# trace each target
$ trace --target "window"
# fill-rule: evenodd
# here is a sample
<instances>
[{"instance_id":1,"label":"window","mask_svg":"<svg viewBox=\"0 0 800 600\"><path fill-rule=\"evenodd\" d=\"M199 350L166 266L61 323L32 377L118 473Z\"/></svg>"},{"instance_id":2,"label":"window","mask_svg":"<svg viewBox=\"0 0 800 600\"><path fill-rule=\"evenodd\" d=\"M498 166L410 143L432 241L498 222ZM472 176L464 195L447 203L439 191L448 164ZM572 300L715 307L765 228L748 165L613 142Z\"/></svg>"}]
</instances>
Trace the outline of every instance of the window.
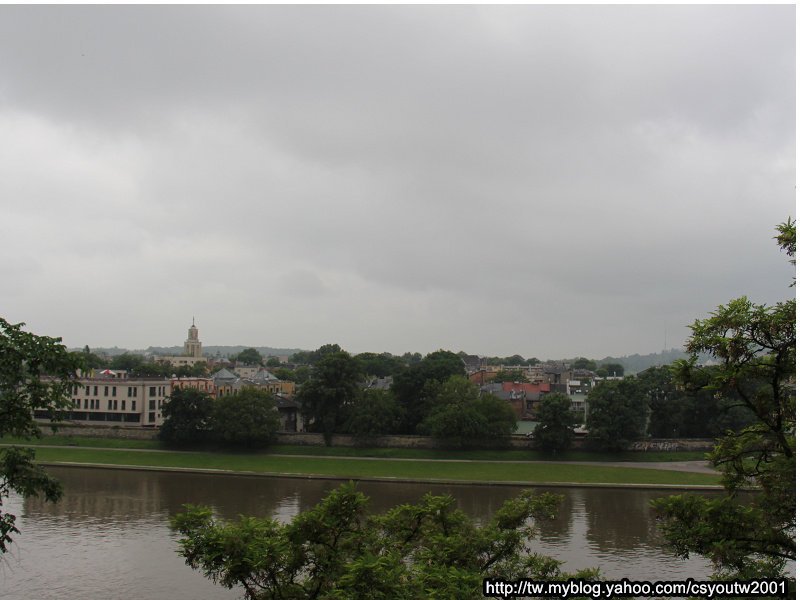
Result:
<instances>
[{"instance_id":1,"label":"window","mask_svg":"<svg viewBox=\"0 0 800 600\"><path fill-rule=\"evenodd\" d=\"M126 410L126 400L122 400L121 403L121 410Z\"/></svg>"},{"instance_id":2,"label":"window","mask_svg":"<svg viewBox=\"0 0 800 600\"><path fill-rule=\"evenodd\" d=\"M150 412L148 415L148 422L153 423L155 422L155 414L154 412Z\"/></svg>"},{"instance_id":3,"label":"window","mask_svg":"<svg viewBox=\"0 0 800 600\"><path fill-rule=\"evenodd\" d=\"M151 386L149 389L149 396L151 397L155 397L156 395L156 388L155 386Z\"/></svg>"},{"instance_id":4,"label":"window","mask_svg":"<svg viewBox=\"0 0 800 600\"><path fill-rule=\"evenodd\" d=\"M93 395L97 396L98 394L98 386L94 386L94 391Z\"/></svg>"},{"instance_id":5,"label":"window","mask_svg":"<svg viewBox=\"0 0 800 600\"><path fill-rule=\"evenodd\" d=\"M132 411L136 411L136 400L132 400L131 405L131 409Z\"/></svg>"},{"instance_id":6,"label":"window","mask_svg":"<svg viewBox=\"0 0 800 600\"><path fill-rule=\"evenodd\" d=\"M156 406L155 400L150 400L149 403L149 409L151 410L155 410Z\"/></svg>"},{"instance_id":7,"label":"window","mask_svg":"<svg viewBox=\"0 0 800 600\"><path fill-rule=\"evenodd\" d=\"M127 395L129 398L133 396L132 395L133 388L128 387L127 390Z\"/></svg>"},{"instance_id":8,"label":"window","mask_svg":"<svg viewBox=\"0 0 800 600\"><path fill-rule=\"evenodd\" d=\"M108 386L104 386L104 396L108 396L109 388Z\"/></svg>"},{"instance_id":9,"label":"window","mask_svg":"<svg viewBox=\"0 0 800 600\"><path fill-rule=\"evenodd\" d=\"M118 402L119 401L115 400L113 402L113 409L116 410L118 409Z\"/></svg>"},{"instance_id":10,"label":"window","mask_svg":"<svg viewBox=\"0 0 800 600\"><path fill-rule=\"evenodd\" d=\"M86 399L84 399L84 404L83 408L86 409L88 409L88 400Z\"/></svg>"},{"instance_id":11,"label":"window","mask_svg":"<svg viewBox=\"0 0 800 600\"><path fill-rule=\"evenodd\" d=\"M116 397L117 393L117 388L116 386L112 386L112 396L115 397Z\"/></svg>"},{"instance_id":12,"label":"window","mask_svg":"<svg viewBox=\"0 0 800 600\"><path fill-rule=\"evenodd\" d=\"M111 410L112 408L112 401L110 400L108 400L108 410Z\"/></svg>"},{"instance_id":13,"label":"window","mask_svg":"<svg viewBox=\"0 0 800 600\"><path fill-rule=\"evenodd\" d=\"M137 392L138 388L133 388L133 397L137 397Z\"/></svg>"},{"instance_id":14,"label":"window","mask_svg":"<svg viewBox=\"0 0 800 600\"><path fill-rule=\"evenodd\" d=\"M85 391L85 392L87 396L90 395L91 390L90 386L86 386Z\"/></svg>"}]
</instances>

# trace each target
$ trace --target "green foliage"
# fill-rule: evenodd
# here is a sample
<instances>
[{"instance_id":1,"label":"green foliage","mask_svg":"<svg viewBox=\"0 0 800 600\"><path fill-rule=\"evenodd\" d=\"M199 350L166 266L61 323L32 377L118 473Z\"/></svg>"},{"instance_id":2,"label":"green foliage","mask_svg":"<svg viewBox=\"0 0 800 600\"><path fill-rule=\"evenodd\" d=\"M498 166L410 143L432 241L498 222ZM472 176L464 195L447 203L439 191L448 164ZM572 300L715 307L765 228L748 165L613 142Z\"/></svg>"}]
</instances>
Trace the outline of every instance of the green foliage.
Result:
<instances>
[{"instance_id":1,"label":"green foliage","mask_svg":"<svg viewBox=\"0 0 800 600\"><path fill-rule=\"evenodd\" d=\"M347 413L347 407L353 403L359 392L359 386L362 376L358 362L346 352L342 351L326 352L314 368L308 380L300 388L296 397L306 418L311 420L310 427L313 431L323 432L327 446L331 444L333 433L343 428Z\"/></svg>"},{"instance_id":2,"label":"green foliage","mask_svg":"<svg viewBox=\"0 0 800 600\"><path fill-rule=\"evenodd\" d=\"M362 392L351 406L344 430L353 435L358 439L365 440L375 436L397 433L402 423L403 417L402 409L396 401L391 393L386 390L369 389Z\"/></svg>"},{"instance_id":3,"label":"green foliage","mask_svg":"<svg viewBox=\"0 0 800 600\"><path fill-rule=\"evenodd\" d=\"M486 525L478 525L456 506L452 497L425 495L419 503L398 506L381 515L367 515L367 498L351 483L340 486L310 510L301 513L288 524L265 518L241 517L237 523L215 522L210 509L190 506L172 519L172 526L182 535L180 552L189 566L202 571L207 578L228 588L240 586L248 600L325 598L343 600L374 598L417 600L421 599L482 598L483 578L567 579L569 575L560 572L556 560L528 552L526 544L536 534L536 522L553 517L560 498L549 494L535 496L528 491L504 504ZM597 576L593 570L572 576Z\"/></svg>"},{"instance_id":4,"label":"green foliage","mask_svg":"<svg viewBox=\"0 0 800 600\"><path fill-rule=\"evenodd\" d=\"M62 339L35 335L23 330L24 323L12 324L0 317L0 437L12 437L25 440L41 438L40 429L34 419L34 411L47 413L54 424L70 406L69 397L77 369L85 366L79 353L71 353L60 343ZM61 494L60 484L34 462L34 453L32 449L10 446L0 448L0 554L6 552L14 534L19 533L15 525L15 515L2 511L3 500L13 491L25 497L42 495L47 501L57 501Z\"/></svg>"},{"instance_id":5,"label":"green foliage","mask_svg":"<svg viewBox=\"0 0 800 600\"><path fill-rule=\"evenodd\" d=\"M675 381L672 368L668 366L650 368L637 374L637 378L643 394L647 397L650 414L648 428L650 436L660 438L701 438L716 437L723 434L730 429L739 429L754 422L754 418L751 412L736 404L731 396L705 388L714 377L717 367L708 367L696 371L695 380L692 386L680 385Z\"/></svg>"},{"instance_id":6,"label":"green foliage","mask_svg":"<svg viewBox=\"0 0 800 600\"><path fill-rule=\"evenodd\" d=\"M280 367L281 363L279 357L273 356L269 356L266 361L264 365L271 368Z\"/></svg>"},{"instance_id":7,"label":"green foliage","mask_svg":"<svg viewBox=\"0 0 800 600\"><path fill-rule=\"evenodd\" d=\"M315 365L325 357L326 355L339 353L343 351L341 347L337 344L326 344L313 351L303 351L293 354L290 358L290 362L296 364Z\"/></svg>"},{"instance_id":8,"label":"green foliage","mask_svg":"<svg viewBox=\"0 0 800 600\"><path fill-rule=\"evenodd\" d=\"M647 400L635 379L630 377L620 380L602 381L589 392L587 399L588 404L587 427L590 441L602 449L610 451L623 451L634 441L641 439L644 435L647 415Z\"/></svg>"},{"instance_id":9,"label":"green foliage","mask_svg":"<svg viewBox=\"0 0 800 600\"><path fill-rule=\"evenodd\" d=\"M378 354L374 353L362 353L354 356L358 362L362 372L368 375L381 378L392 376L404 370L405 366L404 362L399 358L387 353Z\"/></svg>"},{"instance_id":10,"label":"green foliage","mask_svg":"<svg viewBox=\"0 0 800 600\"><path fill-rule=\"evenodd\" d=\"M256 348L246 348L237 355L233 357L235 361L251 366L260 366L263 362L263 358Z\"/></svg>"},{"instance_id":11,"label":"green foliage","mask_svg":"<svg viewBox=\"0 0 800 600\"><path fill-rule=\"evenodd\" d=\"M619 377L623 376L625 370L623 365L619 363L606 363L598 366L596 370L596 374L600 377Z\"/></svg>"},{"instance_id":12,"label":"green foliage","mask_svg":"<svg viewBox=\"0 0 800 600\"><path fill-rule=\"evenodd\" d=\"M741 297L719 307L709 318L695 321L687 348L693 357L675 364L676 377L688 388L694 388L705 377L697 365L696 355L707 352L721 361L705 385L708 390L732 397L756 419L754 423L722 437L709 458L721 469L727 496L719 500L678 496L658 500L655 505L663 518L663 531L670 546L681 557L693 551L709 557L720 575L744 578L781 576L787 561L796 559L795 528L796 495L795 482L795 427L796 314L794 299L771 306L759 305ZM794 221L779 226L779 245L794 256ZM741 505L737 493L746 487L757 492Z\"/></svg>"},{"instance_id":13,"label":"green foliage","mask_svg":"<svg viewBox=\"0 0 800 600\"><path fill-rule=\"evenodd\" d=\"M110 362L110 368L114 370L119 370L132 371L144 363L144 357L137 354L131 354L127 352L113 357Z\"/></svg>"},{"instance_id":14,"label":"green foliage","mask_svg":"<svg viewBox=\"0 0 800 600\"><path fill-rule=\"evenodd\" d=\"M273 396L268 391L254 387L244 387L235 395L225 396L214 401L211 422L213 438L224 445L251 448L261 448L271 443L280 426L280 420Z\"/></svg>"},{"instance_id":15,"label":"green foliage","mask_svg":"<svg viewBox=\"0 0 800 600\"><path fill-rule=\"evenodd\" d=\"M508 443L510 434L516 429L516 416L508 403L491 395L481 395L477 387L462 376L454 375L437 387L430 412L417 429L422 433L431 435L449 447L502 446Z\"/></svg>"},{"instance_id":16,"label":"green foliage","mask_svg":"<svg viewBox=\"0 0 800 600\"><path fill-rule=\"evenodd\" d=\"M86 345L81 353L80 359L82 360L84 370L103 369L107 367L107 360L90 351L89 345Z\"/></svg>"},{"instance_id":17,"label":"green foliage","mask_svg":"<svg viewBox=\"0 0 800 600\"><path fill-rule=\"evenodd\" d=\"M592 371L596 370L597 366L595 361L588 359L584 357L579 357L572 362L572 369L584 369Z\"/></svg>"},{"instance_id":18,"label":"green foliage","mask_svg":"<svg viewBox=\"0 0 800 600\"><path fill-rule=\"evenodd\" d=\"M164 422L159 431L159 439L173 445L191 445L205 443L211 439L212 429L212 416L214 408L214 399L205 392L192 388L175 388L163 408Z\"/></svg>"},{"instance_id":19,"label":"green foliage","mask_svg":"<svg viewBox=\"0 0 800 600\"><path fill-rule=\"evenodd\" d=\"M533 434L534 446L540 450L555 452L561 452L568 449L572 444L574 437L574 416L571 411L571 401L565 394L545 394L541 401L537 417L539 423Z\"/></svg>"},{"instance_id":20,"label":"green foliage","mask_svg":"<svg viewBox=\"0 0 800 600\"><path fill-rule=\"evenodd\" d=\"M465 374L464 363L458 355L448 351L440 350L430 354L393 378L392 391L404 410L406 419L403 429L404 433L415 433L418 426L427 415L430 409L432 400L431 383L442 383L452 376Z\"/></svg>"}]
</instances>

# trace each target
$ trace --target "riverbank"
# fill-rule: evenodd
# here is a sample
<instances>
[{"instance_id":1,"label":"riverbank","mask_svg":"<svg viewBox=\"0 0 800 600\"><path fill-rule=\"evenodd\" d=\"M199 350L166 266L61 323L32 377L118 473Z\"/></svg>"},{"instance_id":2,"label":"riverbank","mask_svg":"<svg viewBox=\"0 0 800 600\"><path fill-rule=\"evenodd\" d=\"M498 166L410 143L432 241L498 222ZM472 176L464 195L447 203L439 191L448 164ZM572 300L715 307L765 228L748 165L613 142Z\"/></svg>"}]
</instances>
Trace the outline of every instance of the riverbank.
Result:
<instances>
[{"instance_id":1,"label":"riverbank","mask_svg":"<svg viewBox=\"0 0 800 600\"><path fill-rule=\"evenodd\" d=\"M417 460L384 458L281 455L274 453L191 452L156 449L61 447L41 445L36 448L37 460L43 464L167 470L266 476L414 482L516 485L574 485L639 487L650 488L714 489L720 486L720 475L714 474L655 468L585 463L544 461L452 460L421 459Z\"/></svg>"}]
</instances>

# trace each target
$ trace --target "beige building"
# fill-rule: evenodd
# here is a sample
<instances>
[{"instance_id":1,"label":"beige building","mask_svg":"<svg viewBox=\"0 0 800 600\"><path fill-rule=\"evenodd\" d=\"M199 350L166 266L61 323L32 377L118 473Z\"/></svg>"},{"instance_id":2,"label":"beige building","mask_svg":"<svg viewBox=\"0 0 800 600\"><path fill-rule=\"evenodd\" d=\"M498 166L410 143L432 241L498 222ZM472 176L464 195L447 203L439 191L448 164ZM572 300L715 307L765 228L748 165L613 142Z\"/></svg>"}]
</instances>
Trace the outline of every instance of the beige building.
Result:
<instances>
[{"instance_id":1,"label":"beige building","mask_svg":"<svg viewBox=\"0 0 800 600\"><path fill-rule=\"evenodd\" d=\"M66 420L81 423L96 425L159 426L163 423L162 408L171 391L171 381L161 378L143 378L133 379L118 377L111 376L87 377L78 379L73 387L71 398L72 408ZM47 415L35 414L39 418L47 418Z\"/></svg>"}]
</instances>

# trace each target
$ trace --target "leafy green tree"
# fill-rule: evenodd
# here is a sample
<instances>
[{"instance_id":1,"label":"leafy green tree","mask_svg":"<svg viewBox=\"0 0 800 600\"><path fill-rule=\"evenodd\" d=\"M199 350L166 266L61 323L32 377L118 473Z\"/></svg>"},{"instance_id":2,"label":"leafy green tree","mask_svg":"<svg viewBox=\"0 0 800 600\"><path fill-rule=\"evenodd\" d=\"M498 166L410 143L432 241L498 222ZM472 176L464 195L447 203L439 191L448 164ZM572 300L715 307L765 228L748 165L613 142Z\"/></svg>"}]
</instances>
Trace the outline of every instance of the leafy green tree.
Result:
<instances>
[{"instance_id":1,"label":"leafy green tree","mask_svg":"<svg viewBox=\"0 0 800 600\"><path fill-rule=\"evenodd\" d=\"M110 364L110 368L114 370L119 370L132 371L144 363L144 357L137 354L131 354L126 352L122 354L112 357Z\"/></svg>"},{"instance_id":2,"label":"leafy green tree","mask_svg":"<svg viewBox=\"0 0 800 600\"><path fill-rule=\"evenodd\" d=\"M237 394L222 397L214 401L211 422L211 429L215 440L227 446L254 448L264 447L271 443L280 427L280 420L272 394L266 390L248 386L241 389Z\"/></svg>"},{"instance_id":3,"label":"leafy green tree","mask_svg":"<svg viewBox=\"0 0 800 600\"><path fill-rule=\"evenodd\" d=\"M539 424L532 434L535 447L543 451L560 452L566 450L571 446L574 438L574 417L571 411L571 401L566 395L558 393L544 395L541 401L537 418Z\"/></svg>"},{"instance_id":4,"label":"leafy green tree","mask_svg":"<svg viewBox=\"0 0 800 600\"><path fill-rule=\"evenodd\" d=\"M597 368L596 372L599 377L623 377L625 369L623 365L619 363L606 363L601 365Z\"/></svg>"},{"instance_id":5,"label":"leafy green tree","mask_svg":"<svg viewBox=\"0 0 800 600\"><path fill-rule=\"evenodd\" d=\"M266 366L271 368L278 367L281 365L280 358L275 356L271 356L269 357L268 357L265 363Z\"/></svg>"},{"instance_id":6,"label":"leafy green tree","mask_svg":"<svg viewBox=\"0 0 800 600\"><path fill-rule=\"evenodd\" d=\"M359 392L359 386L362 376L358 362L345 351L329 352L316 364L308 380L300 388L296 397L300 403L303 415L310 420L310 430L323 433L327 445L331 444L333 434L342 428L347 415L346 407L353 403Z\"/></svg>"},{"instance_id":7,"label":"leafy green tree","mask_svg":"<svg viewBox=\"0 0 800 600\"><path fill-rule=\"evenodd\" d=\"M648 399L649 413L648 432L652 437L663 438L695 438L716 437L723 434L728 430L736 430L754 422L753 414L737 404L731 396L712 390L707 387L716 375L717 367L707 367L697 372L692 386L681 385L675 380L671 366L660 366L647 369L637 374L637 378L643 393Z\"/></svg>"},{"instance_id":8,"label":"leafy green tree","mask_svg":"<svg viewBox=\"0 0 800 600\"><path fill-rule=\"evenodd\" d=\"M621 380L610 380L601 382L590 391L587 398L588 405L587 426L590 441L604 450L615 451L625 451L632 442L640 439L644 436L647 416L647 400L636 380L632 376Z\"/></svg>"},{"instance_id":9,"label":"leafy green tree","mask_svg":"<svg viewBox=\"0 0 800 600\"><path fill-rule=\"evenodd\" d=\"M87 370L106 368L107 362L104 358L90 351L89 345L85 345L80 358L82 361L84 366L83 368Z\"/></svg>"},{"instance_id":10,"label":"leafy green tree","mask_svg":"<svg viewBox=\"0 0 800 600\"><path fill-rule=\"evenodd\" d=\"M69 398L77 370L86 367L78 353L70 353L61 343L61 339L35 335L23 330L24 323L12 324L0 317L0 438L11 437L29 440L41 437L41 432L34 418L34 414L47 414L54 424L71 405ZM14 446L0 447L0 555L7 551L13 535L18 533L15 514L2 511L3 501L13 491L24 497L42 496L48 501L57 501L62 493L59 483L34 462L35 454L33 449Z\"/></svg>"},{"instance_id":11,"label":"leafy green tree","mask_svg":"<svg viewBox=\"0 0 800 600\"><path fill-rule=\"evenodd\" d=\"M288 525L269 518L241 517L237 523L215 522L211 508L192 507L172 519L172 526L182 535L180 552L189 566L227 588L240 587L248 600L325 598L333 600L381 599L390 600L481 599L483 578L514 580L525 577L547 580L597 576L596 571L586 571L572 575L560 572L557 560L529 552L528 545L539 521L553 518L560 498L549 493L536 496L528 492L506 502L485 525L478 525L456 506L452 497L427 495L417 504L401 505L383 514L367 516L367 498L350 482L333 491L315 507L298 515Z\"/></svg>"},{"instance_id":12,"label":"leafy green tree","mask_svg":"<svg viewBox=\"0 0 800 600\"><path fill-rule=\"evenodd\" d=\"M431 407L432 401L431 387L428 382L442 383L452 376L465 374L464 363L458 355L448 351L440 350L429 354L419 362L413 364L407 369L394 377L391 389L404 411L406 420L402 430L406 433L415 433L418 426L427 415Z\"/></svg>"},{"instance_id":13,"label":"leafy green tree","mask_svg":"<svg viewBox=\"0 0 800 600\"><path fill-rule=\"evenodd\" d=\"M588 359L584 357L579 357L572 362L572 369L583 369L593 371L595 371L597 367L595 361Z\"/></svg>"},{"instance_id":14,"label":"leafy green tree","mask_svg":"<svg viewBox=\"0 0 800 600\"><path fill-rule=\"evenodd\" d=\"M402 424L403 416L402 409L391 393L386 390L370 389L363 391L353 403L345 425L345 431L354 435L357 439L364 440L377 436L396 433Z\"/></svg>"},{"instance_id":15,"label":"leafy green tree","mask_svg":"<svg viewBox=\"0 0 800 600\"><path fill-rule=\"evenodd\" d=\"M277 367L279 368L270 369L273 375L280 380L285 381L295 381L295 372L287 367Z\"/></svg>"},{"instance_id":16,"label":"leafy green tree","mask_svg":"<svg viewBox=\"0 0 800 600\"><path fill-rule=\"evenodd\" d=\"M236 361L250 366L258 366L263 364L263 356L254 348L246 348L239 353L235 358Z\"/></svg>"},{"instance_id":17,"label":"leafy green tree","mask_svg":"<svg viewBox=\"0 0 800 600\"><path fill-rule=\"evenodd\" d=\"M311 375L311 369L307 366L299 366L294 369L293 373L293 377L292 381L300 385L308 381Z\"/></svg>"},{"instance_id":18,"label":"leafy green tree","mask_svg":"<svg viewBox=\"0 0 800 600\"><path fill-rule=\"evenodd\" d=\"M500 446L507 444L511 433L516 429L516 416L508 403L489 394L481 396L477 387L462 376L454 375L442 384L438 385L431 411L418 428L420 432L434 437L446 445L451 447Z\"/></svg>"},{"instance_id":19,"label":"leafy green tree","mask_svg":"<svg viewBox=\"0 0 800 600\"><path fill-rule=\"evenodd\" d=\"M355 359L359 362L362 371L367 375L383 378L394 375L404 369L405 365L401 359L388 353L377 354L368 352L355 355Z\"/></svg>"},{"instance_id":20,"label":"leafy green tree","mask_svg":"<svg viewBox=\"0 0 800 600\"><path fill-rule=\"evenodd\" d=\"M503 364L511 366L522 366L526 364L526 359L518 354L513 355L503 359Z\"/></svg>"},{"instance_id":21,"label":"leafy green tree","mask_svg":"<svg viewBox=\"0 0 800 600\"><path fill-rule=\"evenodd\" d=\"M719 576L745 578L782 576L788 561L796 561L796 481L795 458L796 411L795 400L796 347L796 304L794 298L771 306L755 304L744 296L721 306L706 319L696 320L691 327L692 333L686 347L691 359L675 363L676 376L687 386L695 385L698 369L696 355L707 352L722 362L708 386L712 390L733 396L755 416L757 422L720 438L710 458L722 471L726 494L722 499L683 495L658 500L655 504L662 518L662 530L670 546L676 554L685 558L693 552L710 558ZM793 258L795 251L795 223L791 220L779 226L778 244ZM741 502L739 491L754 488L756 492Z\"/></svg>"},{"instance_id":22,"label":"leafy green tree","mask_svg":"<svg viewBox=\"0 0 800 600\"><path fill-rule=\"evenodd\" d=\"M209 394L194 388L174 388L168 400L163 408L164 422L159 431L159 439L173 445L192 445L205 443L211 440L214 405L214 400Z\"/></svg>"}]
</instances>

